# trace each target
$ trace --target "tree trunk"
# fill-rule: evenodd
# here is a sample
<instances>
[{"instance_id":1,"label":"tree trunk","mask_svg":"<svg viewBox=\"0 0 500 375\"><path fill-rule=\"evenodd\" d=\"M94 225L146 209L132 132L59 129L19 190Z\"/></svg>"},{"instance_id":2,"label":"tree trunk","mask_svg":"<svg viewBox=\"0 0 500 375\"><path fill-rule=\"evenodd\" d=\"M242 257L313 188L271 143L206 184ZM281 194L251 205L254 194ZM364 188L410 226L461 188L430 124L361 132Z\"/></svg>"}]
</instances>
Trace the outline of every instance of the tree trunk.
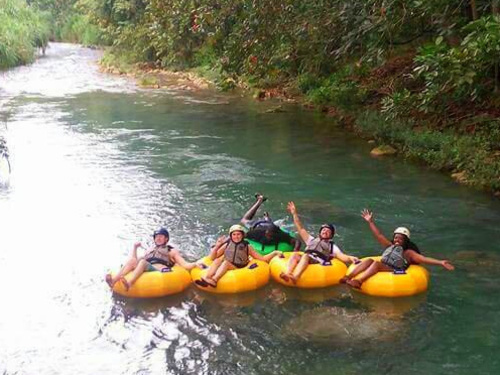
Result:
<instances>
[{"instance_id":1,"label":"tree trunk","mask_svg":"<svg viewBox=\"0 0 500 375\"><path fill-rule=\"evenodd\" d=\"M495 64L495 80L494 93L498 93L499 83L499 66L498 62L496 63Z\"/></svg>"},{"instance_id":2,"label":"tree trunk","mask_svg":"<svg viewBox=\"0 0 500 375\"><path fill-rule=\"evenodd\" d=\"M491 7L493 16L494 15L498 15L499 13L499 5L498 0L492 0Z\"/></svg>"},{"instance_id":3,"label":"tree trunk","mask_svg":"<svg viewBox=\"0 0 500 375\"><path fill-rule=\"evenodd\" d=\"M470 0L470 5L472 17L473 22L474 21L478 19L478 15L476 3L476 0Z\"/></svg>"}]
</instances>

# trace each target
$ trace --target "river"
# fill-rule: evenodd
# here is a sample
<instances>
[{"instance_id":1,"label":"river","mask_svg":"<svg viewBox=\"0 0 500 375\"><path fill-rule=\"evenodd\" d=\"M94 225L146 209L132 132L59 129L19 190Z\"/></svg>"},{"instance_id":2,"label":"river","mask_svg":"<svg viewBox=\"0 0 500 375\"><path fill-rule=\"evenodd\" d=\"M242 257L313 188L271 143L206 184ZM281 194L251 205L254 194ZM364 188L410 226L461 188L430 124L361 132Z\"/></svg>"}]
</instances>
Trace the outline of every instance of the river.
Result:
<instances>
[{"instance_id":1,"label":"river","mask_svg":"<svg viewBox=\"0 0 500 375\"><path fill-rule=\"evenodd\" d=\"M258 102L239 95L169 89L140 89L129 78L99 74L95 63L100 52L66 44L52 44L46 55L31 65L0 73L0 130L10 149L12 172L9 185L0 187L0 281L2 308L0 312L0 374L348 374L369 373L496 374L500 369L500 298L500 202L488 195L456 184L447 176L397 158L372 158L369 154L372 145L341 129L334 119L284 103L281 112L272 113L276 102ZM337 243L347 252L359 256L377 254L381 251L359 213L366 206L374 211L377 224L386 234L401 224L410 227L414 241L430 256L449 259L457 266L454 273L432 266L430 291L417 297L390 300L364 297L342 286L316 291L291 290L272 282L255 293L231 296L213 296L191 288L182 294L154 300L127 300L112 295L104 281L105 273L120 266L136 240L151 244L151 232L162 224L169 228L173 243L191 260L206 254L211 243L239 219L254 199L255 192L262 192L269 198L263 208L286 227L293 228L285 203L294 200L306 228L315 232L321 223L332 220L338 227Z\"/></svg>"}]
</instances>

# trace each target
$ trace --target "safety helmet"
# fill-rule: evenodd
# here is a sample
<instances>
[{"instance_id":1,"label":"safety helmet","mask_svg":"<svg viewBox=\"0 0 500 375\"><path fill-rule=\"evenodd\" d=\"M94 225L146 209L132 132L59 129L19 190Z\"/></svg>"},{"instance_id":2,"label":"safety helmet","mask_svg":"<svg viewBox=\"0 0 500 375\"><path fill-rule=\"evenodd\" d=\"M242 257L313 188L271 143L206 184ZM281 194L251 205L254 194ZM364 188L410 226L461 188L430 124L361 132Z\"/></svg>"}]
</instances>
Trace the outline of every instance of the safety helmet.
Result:
<instances>
[{"instance_id":1,"label":"safety helmet","mask_svg":"<svg viewBox=\"0 0 500 375\"><path fill-rule=\"evenodd\" d=\"M239 224L235 224L230 227L229 233L230 235L235 231L240 231L244 234L246 234L247 230L245 227Z\"/></svg>"},{"instance_id":2,"label":"safety helmet","mask_svg":"<svg viewBox=\"0 0 500 375\"><path fill-rule=\"evenodd\" d=\"M400 234L405 235L409 240L410 236L410 230L408 228L404 227L399 227L394 230L394 235L396 234Z\"/></svg>"},{"instance_id":3,"label":"safety helmet","mask_svg":"<svg viewBox=\"0 0 500 375\"><path fill-rule=\"evenodd\" d=\"M163 227L156 230L155 230L153 234L153 238L154 238L158 235L163 235L167 237L169 237L169 233L167 229Z\"/></svg>"},{"instance_id":4,"label":"safety helmet","mask_svg":"<svg viewBox=\"0 0 500 375\"><path fill-rule=\"evenodd\" d=\"M330 223L325 223L323 224L322 224L319 230L319 232L321 232L323 228L327 228L331 230L332 232L332 237L335 234L336 230L336 228L334 224Z\"/></svg>"}]
</instances>

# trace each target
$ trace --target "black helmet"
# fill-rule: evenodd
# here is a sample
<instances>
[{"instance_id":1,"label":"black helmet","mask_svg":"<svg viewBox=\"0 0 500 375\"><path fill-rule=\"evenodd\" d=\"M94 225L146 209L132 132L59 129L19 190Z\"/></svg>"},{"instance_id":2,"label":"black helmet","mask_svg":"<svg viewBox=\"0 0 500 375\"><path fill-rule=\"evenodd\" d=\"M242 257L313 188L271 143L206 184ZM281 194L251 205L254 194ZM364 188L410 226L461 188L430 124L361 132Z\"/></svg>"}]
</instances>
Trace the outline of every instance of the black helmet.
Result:
<instances>
[{"instance_id":1,"label":"black helmet","mask_svg":"<svg viewBox=\"0 0 500 375\"><path fill-rule=\"evenodd\" d=\"M327 228L331 230L332 232L332 237L336 232L336 228L334 224L330 223L324 223L326 224L322 224L319 230L320 233L323 228Z\"/></svg>"},{"instance_id":2,"label":"black helmet","mask_svg":"<svg viewBox=\"0 0 500 375\"><path fill-rule=\"evenodd\" d=\"M154 230L153 237L154 238L158 235L163 235L167 237L169 237L169 233L167 229L163 227L155 231Z\"/></svg>"}]
</instances>

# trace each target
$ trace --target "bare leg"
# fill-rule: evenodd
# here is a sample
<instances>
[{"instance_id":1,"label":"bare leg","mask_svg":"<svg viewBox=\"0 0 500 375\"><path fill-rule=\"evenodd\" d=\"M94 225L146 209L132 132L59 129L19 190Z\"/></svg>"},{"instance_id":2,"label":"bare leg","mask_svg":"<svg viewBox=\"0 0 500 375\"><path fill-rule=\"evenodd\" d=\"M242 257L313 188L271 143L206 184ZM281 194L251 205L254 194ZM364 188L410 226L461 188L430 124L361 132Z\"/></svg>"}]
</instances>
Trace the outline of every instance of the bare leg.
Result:
<instances>
[{"instance_id":1,"label":"bare leg","mask_svg":"<svg viewBox=\"0 0 500 375\"><path fill-rule=\"evenodd\" d=\"M390 267L382 263L377 261L373 261L371 265L368 268L358 279L354 279L347 281L347 285L348 284L356 288L360 288L364 281L365 281L372 276L379 272L386 272L394 270Z\"/></svg>"},{"instance_id":2,"label":"bare leg","mask_svg":"<svg viewBox=\"0 0 500 375\"><path fill-rule=\"evenodd\" d=\"M228 270L233 270L237 268L227 260L224 260L221 265L217 270L217 271L213 277L212 279L217 285L217 283L223 276Z\"/></svg>"},{"instance_id":3,"label":"bare leg","mask_svg":"<svg viewBox=\"0 0 500 375\"><path fill-rule=\"evenodd\" d=\"M121 280L124 285L126 290L128 290L142 274L143 274L147 267L148 263L145 259L141 259L133 271L129 280L127 280L123 277L122 276Z\"/></svg>"},{"instance_id":4,"label":"bare leg","mask_svg":"<svg viewBox=\"0 0 500 375\"><path fill-rule=\"evenodd\" d=\"M350 274L343 277L340 281L341 283L345 283L367 269L374 261L373 259L364 259L360 264L356 266Z\"/></svg>"},{"instance_id":5,"label":"bare leg","mask_svg":"<svg viewBox=\"0 0 500 375\"><path fill-rule=\"evenodd\" d=\"M138 263L137 258L135 257L131 257L122 267L118 273L113 277L112 278L111 274L107 274L105 279L108 284L111 288L125 275L136 268Z\"/></svg>"},{"instance_id":6,"label":"bare leg","mask_svg":"<svg viewBox=\"0 0 500 375\"><path fill-rule=\"evenodd\" d=\"M299 261L297 266L295 269L291 278L292 282L295 284L302 274L305 271L309 264L310 259L308 255L309 254L303 254Z\"/></svg>"},{"instance_id":7,"label":"bare leg","mask_svg":"<svg viewBox=\"0 0 500 375\"><path fill-rule=\"evenodd\" d=\"M286 274L285 272L281 272L279 276L288 283L293 276L292 274L300 259L300 255L295 253L294 255L293 253L289 259Z\"/></svg>"},{"instance_id":8,"label":"bare leg","mask_svg":"<svg viewBox=\"0 0 500 375\"><path fill-rule=\"evenodd\" d=\"M213 278L219 268L223 262L225 257L221 256L213 261L213 262L210 266L205 276L200 279L209 285L213 285L217 283L216 282Z\"/></svg>"},{"instance_id":9,"label":"bare leg","mask_svg":"<svg viewBox=\"0 0 500 375\"><path fill-rule=\"evenodd\" d=\"M257 200L244 215L241 220L242 224L247 224L249 221L253 219L257 211L264 201L265 199L263 195L259 194L256 195L257 199Z\"/></svg>"}]
</instances>

